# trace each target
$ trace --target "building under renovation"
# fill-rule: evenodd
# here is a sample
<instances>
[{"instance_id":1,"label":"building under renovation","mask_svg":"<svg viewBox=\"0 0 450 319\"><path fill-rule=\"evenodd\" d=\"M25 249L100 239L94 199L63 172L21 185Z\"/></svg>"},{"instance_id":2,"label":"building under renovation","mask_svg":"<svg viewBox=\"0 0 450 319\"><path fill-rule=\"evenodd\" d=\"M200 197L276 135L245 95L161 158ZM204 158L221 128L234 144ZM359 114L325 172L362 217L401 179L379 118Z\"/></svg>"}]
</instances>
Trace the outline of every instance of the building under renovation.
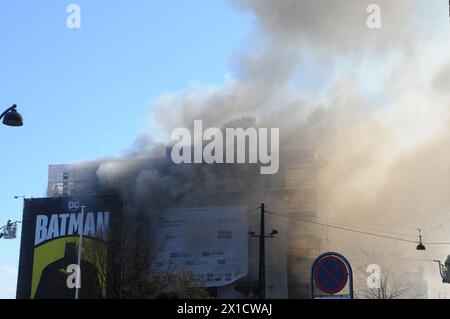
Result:
<instances>
[{"instance_id":1,"label":"building under renovation","mask_svg":"<svg viewBox=\"0 0 450 319\"><path fill-rule=\"evenodd\" d=\"M183 263L202 279L213 295L219 298L250 298L258 296L259 239L252 235L259 234L260 213L258 208L262 202L266 205L266 231L268 235L275 228L278 232L273 238L266 238L266 298L309 298L309 273L312 260L318 256L321 242L316 228L301 222L297 218L313 218L316 214L316 184L317 160L313 150L295 150L280 153L280 172L274 175L259 175L259 168L250 166L235 168L227 167L214 182L214 186L207 190L188 192L179 202L173 201L154 210L149 207L146 213L157 215L156 211L164 211L154 224L165 231L177 229L171 236L183 240L169 245L169 251L163 252L157 263L159 267L172 266ZM97 173L100 162L87 165L50 165L49 170L48 188L47 194L49 198L103 195L120 192L116 189L106 189L102 186ZM166 157L149 159L158 170L159 175L172 174L171 166L175 165ZM126 207L127 196L121 195ZM209 245L217 245L213 250ZM182 249L176 246L184 245Z\"/></svg>"}]
</instances>

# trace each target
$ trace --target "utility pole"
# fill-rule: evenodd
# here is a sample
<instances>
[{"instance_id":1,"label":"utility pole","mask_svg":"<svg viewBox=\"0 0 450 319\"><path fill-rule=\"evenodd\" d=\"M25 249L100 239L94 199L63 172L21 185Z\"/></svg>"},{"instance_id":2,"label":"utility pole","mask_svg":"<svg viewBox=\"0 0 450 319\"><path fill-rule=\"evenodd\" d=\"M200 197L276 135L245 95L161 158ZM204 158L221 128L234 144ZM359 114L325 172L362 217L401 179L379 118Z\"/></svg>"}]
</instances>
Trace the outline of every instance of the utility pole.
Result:
<instances>
[{"instance_id":1,"label":"utility pole","mask_svg":"<svg viewBox=\"0 0 450 319\"><path fill-rule=\"evenodd\" d=\"M259 274L259 298L261 299L265 299L265 287L266 289L265 280L265 205L263 202L261 205L260 229L260 247Z\"/></svg>"},{"instance_id":2,"label":"utility pole","mask_svg":"<svg viewBox=\"0 0 450 319\"><path fill-rule=\"evenodd\" d=\"M78 259L77 263L78 267L77 272L76 282L75 299L79 300L79 292L81 285L81 260L82 246L84 227L83 229L84 221L85 206L81 206L81 211L80 215L81 223L79 227L79 231L80 231L79 235L78 252Z\"/></svg>"},{"instance_id":3,"label":"utility pole","mask_svg":"<svg viewBox=\"0 0 450 319\"><path fill-rule=\"evenodd\" d=\"M259 239L259 282L258 280L259 285L258 289L259 295L259 299L266 299L266 285L265 278L266 280L265 271L265 238L274 238L274 235L278 234L278 231L275 229L273 229L271 234L266 236L265 233L265 205L266 204L262 203L260 209L261 209L260 226L260 234L250 233L251 237L258 237Z\"/></svg>"}]
</instances>

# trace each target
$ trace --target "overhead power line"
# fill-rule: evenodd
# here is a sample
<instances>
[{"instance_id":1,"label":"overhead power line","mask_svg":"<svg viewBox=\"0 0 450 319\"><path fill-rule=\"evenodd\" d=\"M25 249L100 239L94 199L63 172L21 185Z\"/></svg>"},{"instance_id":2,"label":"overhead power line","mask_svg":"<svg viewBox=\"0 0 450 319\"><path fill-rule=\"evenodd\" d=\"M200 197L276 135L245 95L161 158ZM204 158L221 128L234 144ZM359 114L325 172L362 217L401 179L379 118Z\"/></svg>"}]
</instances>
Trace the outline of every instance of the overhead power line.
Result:
<instances>
[{"instance_id":1,"label":"overhead power line","mask_svg":"<svg viewBox=\"0 0 450 319\"><path fill-rule=\"evenodd\" d=\"M425 232L425 234L429 234L442 227L446 225L450 220L450 219L449 217L446 221L438 225L432 229L428 231Z\"/></svg>"},{"instance_id":2,"label":"overhead power line","mask_svg":"<svg viewBox=\"0 0 450 319\"><path fill-rule=\"evenodd\" d=\"M401 236L412 237L416 239L417 235L408 233L408 234L405 233L395 232L383 229L372 227L363 226L365 227L359 227L356 225L342 225L344 226L342 227L347 227L354 226L358 228L362 231L375 232L392 235ZM310 220L312 219L312 221L317 222L326 222L324 223L330 222L334 224L336 226L342 226L338 224L343 224L343 222L341 222L336 219L335 220L326 218L321 218L303 217L303 219ZM407 228L414 231L415 232L417 232L417 228ZM358 223L362 225L366 223ZM368 226L372 223L367 223ZM398 227L401 228L401 226ZM380 225L382 224L377 224Z\"/></svg>"},{"instance_id":3,"label":"overhead power line","mask_svg":"<svg viewBox=\"0 0 450 319\"><path fill-rule=\"evenodd\" d=\"M338 222L343 222L356 224L372 226L386 227L391 228L403 229L408 230L417 231L418 227L393 225L385 224L370 222L359 221L355 220L347 219L329 218L328 217L324 218L315 218L313 219L320 220L326 220ZM306 217L304 218L308 218L310 217Z\"/></svg>"},{"instance_id":4,"label":"overhead power line","mask_svg":"<svg viewBox=\"0 0 450 319\"><path fill-rule=\"evenodd\" d=\"M268 211L266 211L267 214L280 217L289 219L305 223L313 224L326 227L331 228L337 229L349 232L357 233L366 235L371 236L394 240L416 244L420 242L418 241L408 240L408 239L397 237L383 235L371 232L368 232L351 228L333 225L319 222L310 221L302 218L289 216L284 215L275 213Z\"/></svg>"},{"instance_id":5,"label":"overhead power line","mask_svg":"<svg viewBox=\"0 0 450 319\"><path fill-rule=\"evenodd\" d=\"M450 243L448 242L425 242L422 244L427 245L450 245Z\"/></svg>"},{"instance_id":6,"label":"overhead power line","mask_svg":"<svg viewBox=\"0 0 450 319\"><path fill-rule=\"evenodd\" d=\"M441 212L437 217L432 220L428 222L427 222L420 227L422 229L426 229L424 228L430 227L428 226L446 215L450 213L450 207L448 207L442 211ZM430 232L432 231L428 231L428 233Z\"/></svg>"}]
</instances>

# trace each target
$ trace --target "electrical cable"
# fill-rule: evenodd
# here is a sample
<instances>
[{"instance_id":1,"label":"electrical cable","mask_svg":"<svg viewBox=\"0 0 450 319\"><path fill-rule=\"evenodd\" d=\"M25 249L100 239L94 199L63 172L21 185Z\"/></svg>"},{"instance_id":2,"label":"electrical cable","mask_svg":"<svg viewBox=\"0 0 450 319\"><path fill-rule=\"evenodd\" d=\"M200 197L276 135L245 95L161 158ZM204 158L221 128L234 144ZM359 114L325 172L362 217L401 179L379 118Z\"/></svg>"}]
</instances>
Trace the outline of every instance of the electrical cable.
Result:
<instances>
[{"instance_id":1,"label":"electrical cable","mask_svg":"<svg viewBox=\"0 0 450 319\"><path fill-rule=\"evenodd\" d=\"M340 222L345 222L363 225L371 225L376 226L393 228L406 229L410 230L417 231L417 227L407 226L403 226L384 224L370 222L366 222L353 220L347 219L327 218L313 218L318 220L320 220L318 219L325 220ZM309 217L304 217L307 218L311 218Z\"/></svg>"},{"instance_id":2,"label":"electrical cable","mask_svg":"<svg viewBox=\"0 0 450 319\"><path fill-rule=\"evenodd\" d=\"M446 221L438 225L432 229L428 231L427 231L423 234L428 234L433 232L438 229L442 227L450 221L450 219L449 217Z\"/></svg>"},{"instance_id":3,"label":"electrical cable","mask_svg":"<svg viewBox=\"0 0 450 319\"><path fill-rule=\"evenodd\" d=\"M446 208L445 210L441 211L441 213L434 219L428 222L427 222L421 226L419 227L422 229L427 228L429 224L430 224L444 216L448 214L449 212L450 214L450 207Z\"/></svg>"},{"instance_id":4,"label":"electrical cable","mask_svg":"<svg viewBox=\"0 0 450 319\"><path fill-rule=\"evenodd\" d=\"M390 231L377 228L363 227L357 227L361 230L372 232L372 231L393 235L411 237L415 238L418 236L416 235L403 233ZM323 221L327 222L326 221L328 220L324 218L320 218L302 217L308 219L312 219L312 221L322 222ZM339 224L336 226L341 226L342 222L334 222L334 224ZM418 230L415 228L407 228L416 231ZM330 220L333 224L333 219L328 219L329 222ZM343 225L346 226L348 225Z\"/></svg>"},{"instance_id":5,"label":"electrical cable","mask_svg":"<svg viewBox=\"0 0 450 319\"><path fill-rule=\"evenodd\" d=\"M390 236L387 236L370 232L367 232L349 228L317 222L310 221L300 218L295 218L290 216L286 216L281 214L274 213L269 211L266 211L267 214L280 217L298 221L300 222L313 224L326 227L342 230L350 232L362 234L372 236L388 239L418 244L420 242L402 238Z\"/></svg>"}]
</instances>

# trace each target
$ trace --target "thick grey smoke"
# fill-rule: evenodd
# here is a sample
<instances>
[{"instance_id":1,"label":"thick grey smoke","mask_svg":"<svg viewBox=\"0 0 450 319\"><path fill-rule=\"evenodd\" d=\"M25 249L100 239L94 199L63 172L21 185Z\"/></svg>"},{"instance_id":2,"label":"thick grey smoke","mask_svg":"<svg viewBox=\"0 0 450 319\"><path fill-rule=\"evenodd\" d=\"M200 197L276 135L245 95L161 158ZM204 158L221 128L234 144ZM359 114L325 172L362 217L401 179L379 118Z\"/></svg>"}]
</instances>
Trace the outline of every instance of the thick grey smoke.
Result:
<instances>
[{"instance_id":1,"label":"thick grey smoke","mask_svg":"<svg viewBox=\"0 0 450 319\"><path fill-rule=\"evenodd\" d=\"M194 85L181 92L163 95L154 102L151 117L155 124L153 128L166 144L172 130L178 127L191 128L195 119L202 119L205 127L233 127L237 125L281 128L281 149L312 149L328 162L318 175L318 216L352 219L416 227L434 220L442 211L449 207L450 175L449 169L450 50L447 3L405 0L276 0L233 0L236 8L252 15L256 27L247 43L235 57L233 76L219 86ZM179 200L184 203L190 197L222 188L220 181L229 168L174 167L166 162L148 160L164 150L164 146L141 137L126 157L102 163L97 173L104 187L120 191L129 202L144 210L150 200L164 205ZM330 232L330 246L356 254L367 246L393 244L385 241L362 241L356 246L354 235ZM368 4L375 3L381 7L382 29L369 29L366 24ZM442 259L446 249L433 250L427 257ZM431 241L450 240L435 233L426 238ZM238 181L244 184L253 181ZM414 249L413 245L403 249Z\"/></svg>"}]
</instances>

